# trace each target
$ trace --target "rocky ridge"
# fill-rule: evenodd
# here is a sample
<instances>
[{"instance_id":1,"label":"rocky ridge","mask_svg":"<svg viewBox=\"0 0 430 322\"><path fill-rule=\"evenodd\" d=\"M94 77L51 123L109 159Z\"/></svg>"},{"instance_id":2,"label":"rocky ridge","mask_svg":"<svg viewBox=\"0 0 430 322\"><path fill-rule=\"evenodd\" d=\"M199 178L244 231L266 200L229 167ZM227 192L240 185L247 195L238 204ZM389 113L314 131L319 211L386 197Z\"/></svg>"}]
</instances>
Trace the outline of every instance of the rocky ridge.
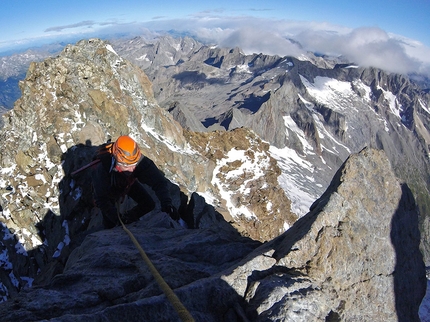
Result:
<instances>
[{"instance_id":1,"label":"rocky ridge","mask_svg":"<svg viewBox=\"0 0 430 322\"><path fill-rule=\"evenodd\" d=\"M0 157L2 197L1 201L2 237L10 236L11 231L16 238L2 246L12 262L21 263L13 268L17 281L14 286L7 276L9 269L4 278L14 290L26 285L25 278L34 278L38 269L42 269L51 259L74 236L86 229L91 220L90 193L85 175L77 179L71 178L70 173L88 163L96 146L122 134L131 134L140 145L143 153L153 160L171 181L175 205L184 214L195 211L187 206L191 199L193 207L212 208L214 213L221 215L245 236L249 236L256 240L265 241L278 236L291 226L297 217L284 207L289 202L283 190L279 189L276 176L264 177L264 173L279 173L279 169L269 154L267 145L248 130L236 131L236 135L220 134L214 140L189 132L186 138L180 125L165 111L158 106L153 96L150 82L143 72L116 54L110 46L96 38L68 46L58 57L31 64L25 80L21 84L22 96L16 103L14 109L3 116L5 125L1 132L3 153ZM212 146L213 155L209 158L200 152ZM196 220L188 223L195 228L202 226L204 221ZM66 248L60 261L64 263L69 253ZM231 143L233 139L243 142L242 148ZM25 252L32 249L39 249L29 258ZM255 194L261 195L261 203L253 202ZM238 198L233 193L253 191ZM16 253L17 244L24 251ZM217 174L222 167L223 177ZM205 206L205 198L212 204ZM265 222L270 215L271 224ZM258 171L250 172L250 166Z\"/></svg>"}]
</instances>

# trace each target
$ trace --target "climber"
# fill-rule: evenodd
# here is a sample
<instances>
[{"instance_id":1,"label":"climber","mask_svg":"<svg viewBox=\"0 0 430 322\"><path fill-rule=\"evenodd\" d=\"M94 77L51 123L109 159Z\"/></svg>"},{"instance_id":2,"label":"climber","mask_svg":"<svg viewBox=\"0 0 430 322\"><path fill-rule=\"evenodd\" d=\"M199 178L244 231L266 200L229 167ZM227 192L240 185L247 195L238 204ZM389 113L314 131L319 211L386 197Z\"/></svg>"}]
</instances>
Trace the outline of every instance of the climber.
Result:
<instances>
[{"instance_id":1,"label":"climber","mask_svg":"<svg viewBox=\"0 0 430 322\"><path fill-rule=\"evenodd\" d=\"M152 160L142 154L136 142L130 136L120 136L107 150L108 153L98 153L97 157L102 162L96 163L93 167L92 176L94 197L96 205L101 210L103 217L103 221L106 228L111 228L119 224L118 214L116 206L118 202L122 202L126 195L132 199L138 204L135 207L123 214L121 218L126 224L137 220L142 216L155 208L155 203L151 196L145 189L142 184L146 184L152 188L160 201L162 211L170 215L173 220L179 220L179 213L173 205L169 192L167 179L163 176Z\"/></svg>"}]
</instances>

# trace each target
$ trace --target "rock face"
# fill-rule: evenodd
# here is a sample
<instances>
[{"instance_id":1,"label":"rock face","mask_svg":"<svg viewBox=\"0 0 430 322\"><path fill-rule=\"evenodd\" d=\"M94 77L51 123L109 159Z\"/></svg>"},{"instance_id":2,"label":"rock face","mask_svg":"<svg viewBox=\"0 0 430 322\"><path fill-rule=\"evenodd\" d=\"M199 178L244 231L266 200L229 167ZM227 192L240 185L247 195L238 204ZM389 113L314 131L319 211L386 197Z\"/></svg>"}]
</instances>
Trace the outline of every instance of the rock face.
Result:
<instances>
[{"instance_id":1,"label":"rock face","mask_svg":"<svg viewBox=\"0 0 430 322\"><path fill-rule=\"evenodd\" d=\"M383 151L367 149L350 157L338 171L326 193L314 203L312 210L285 233L271 241L263 244L240 235L232 227L208 212L203 215L205 222L209 224L206 228L188 229L170 225L168 218L156 211L128 226L164 278L196 321L337 321L419 321L418 309L426 288L425 269L419 248L418 213L410 189L396 179ZM23 290L12 299L0 304L0 313L4 321L27 321L40 320L61 321L117 320L138 321L179 321L178 315L155 282L136 249L121 227L92 233L71 253L62 272L32 288Z\"/></svg>"},{"instance_id":2,"label":"rock face","mask_svg":"<svg viewBox=\"0 0 430 322\"><path fill-rule=\"evenodd\" d=\"M315 316L322 321L325 317L345 321L418 321L418 308L426 289L425 270L419 248L418 214L414 199L408 187L399 183L393 174L385 154L380 151L366 149L356 155L351 156L338 171L331 184L322 197L314 203L311 212L299 220L296 225L273 243L272 247L275 251L273 255L281 266L287 267L299 275L290 282L295 286L284 285L278 290L269 292L271 297L285 293L277 306L269 308L258 303L254 308L264 316L271 317L287 315L291 320L313 320ZM267 296L267 284L279 282L279 277L271 277L257 282L254 292L257 299L259 295ZM304 307L297 316L294 311L296 307ZM303 292L297 293L298 287ZM318 303L317 307L310 303ZM411 296L405 297L405 292Z\"/></svg>"}]
</instances>

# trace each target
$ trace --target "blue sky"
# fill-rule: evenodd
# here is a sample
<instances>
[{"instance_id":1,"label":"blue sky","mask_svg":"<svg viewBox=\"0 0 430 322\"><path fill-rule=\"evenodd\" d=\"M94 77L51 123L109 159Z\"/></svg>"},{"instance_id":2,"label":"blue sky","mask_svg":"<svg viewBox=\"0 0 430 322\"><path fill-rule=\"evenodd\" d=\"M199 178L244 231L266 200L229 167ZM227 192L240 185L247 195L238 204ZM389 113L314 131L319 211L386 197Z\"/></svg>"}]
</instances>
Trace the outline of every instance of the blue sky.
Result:
<instances>
[{"instance_id":1,"label":"blue sky","mask_svg":"<svg viewBox=\"0 0 430 322\"><path fill-rule=\"evenodd\" d=\"M255 0L181 1L137 1L133 0L111 1L74 0L73 2L53 0L0 0L1 7L0 22L0 52L26 46L64 40L96 36L119 31L132 32L136 34L173 29L183 32L187 32L204 40L228 46L239 46L247 52L263 52L268 54L291 55L299 55L301 51L308 50L337 55L343 55L362 65L369 64L399 72L421 71L430 74L430 0L388 1L377 0L369 1L323 1ZM286 38L294 39L301 43L301 48L293 46Z\"/></svg>"}]
</instances>

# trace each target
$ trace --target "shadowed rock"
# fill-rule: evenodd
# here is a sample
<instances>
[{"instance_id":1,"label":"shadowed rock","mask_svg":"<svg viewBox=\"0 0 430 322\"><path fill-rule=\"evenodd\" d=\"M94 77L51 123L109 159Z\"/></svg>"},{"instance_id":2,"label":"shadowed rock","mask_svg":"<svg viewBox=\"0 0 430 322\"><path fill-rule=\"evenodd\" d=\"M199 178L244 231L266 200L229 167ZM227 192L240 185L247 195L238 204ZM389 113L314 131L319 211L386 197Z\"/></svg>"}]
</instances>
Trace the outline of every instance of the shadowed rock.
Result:
<instances>
[{"instance_id":1,"label":"shadowed rock","mask_svg":"<svg viewBox=\"0 0 430 322\"><path fill-rule=\"evenodd\" d=\"M280 237L264 244L242 237L235 231L217 223L209 214L195 213L205 217L205 229L183 229L164 215L154 211L129 227L166 281L174 290L196 321L242 321L241 316L253 321L418 321L418 307L424 295L426 283L424 265L420 251L416 205L408 188L395 178L384 152L366 149L356 155L352 155L338 171L326 193L315 203L311 211ZM44 285L23 291L13 299L0 305L0 314L4 319L25 321L49 319L53 321L123 320L134 321L179 321L178 316L152 277L136 249L121 227L89 234L80 246L71 253L62 273L55 276Z\"/></svg>"}]
</instances>

